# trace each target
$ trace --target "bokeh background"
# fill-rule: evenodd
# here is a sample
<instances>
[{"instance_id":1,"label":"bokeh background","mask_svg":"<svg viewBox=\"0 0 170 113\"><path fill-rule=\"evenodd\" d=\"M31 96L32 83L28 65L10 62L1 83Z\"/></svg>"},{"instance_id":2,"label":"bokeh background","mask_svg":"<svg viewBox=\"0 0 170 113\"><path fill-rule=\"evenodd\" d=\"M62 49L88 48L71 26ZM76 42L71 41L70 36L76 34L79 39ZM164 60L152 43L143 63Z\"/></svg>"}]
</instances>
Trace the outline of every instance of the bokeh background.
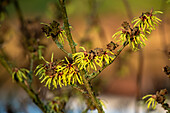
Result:
<instances>
[{"instance_id":1,"label":"bokeh background","mask_svg":"<svg viewBox=\"0 0 170 113\"><path fill-rule=\"evenodd\" d=\"M106 109L108 113L135 113L136 97L140 98L145 95L154 93L158 90L166 88L170 91L170 82L169 80L163 71L163 67L170 64L166 52L170 51L169 47L170 27L170 2L167 0L98 0L68 0L66 6L70 24L72 28L73 37L78 45L77 50L79 46L84 46L88 50L98 47L106 48L106 45L111 41L113 41L112 36L118 29L121 25L123 21L130 21L132 18L140 16L142 12L146 12L152 10L159 10L165 12L161 15L157 16L162 19L162 24L158 26L148 37L150 39L146 42L146 46L142 50L142 57L139 55L141 51L133 52L127 47L125 51L123 51L117 60L102 72L98 78L93 82L96 91L98 91L101 97L108 107ZM46 38L41 29L42 25L41 23L49 23L55 20L62 22L60 12L57 5L56 0L18 0L24 19L28 26L28 29L34 33L35 38L39 38L46 48L43 52L44 59L50 60L51 54L53 52L56 59L62 59L65 55L55 44L51 39L46 39ZM10 61L18 67L28 67L29 62L27 52L26 54L22 42L23 40L20 28L22 26L14 4L12 2L6 5L5 4L5 9L1 19L0 36L1 42L1 47L8 57ZM18 86L15 82L12 82L12 78L2 65L0 65L0 113L41 113L38 107L36 107L23 89ZM41 85L38 79L35 77L35 81L34 85L35 89L42 88L41 97L45 100L59 94L57 93L53 93ZM145 108L144 104L140 111L141 113L148 112ZM151 112L165 113L161 108ZM58 92L63 92L67 90L65 87L63 90L59 89ZM77 98L72 99L78 103L83 103L76 100ZM141 68L141 62L143 62L143 66ZM71 111L75 113L79 111ZM66 47L68 51L70 49ZM140 78L138 78L140 74Z\"/></svg>"}]
</instances>

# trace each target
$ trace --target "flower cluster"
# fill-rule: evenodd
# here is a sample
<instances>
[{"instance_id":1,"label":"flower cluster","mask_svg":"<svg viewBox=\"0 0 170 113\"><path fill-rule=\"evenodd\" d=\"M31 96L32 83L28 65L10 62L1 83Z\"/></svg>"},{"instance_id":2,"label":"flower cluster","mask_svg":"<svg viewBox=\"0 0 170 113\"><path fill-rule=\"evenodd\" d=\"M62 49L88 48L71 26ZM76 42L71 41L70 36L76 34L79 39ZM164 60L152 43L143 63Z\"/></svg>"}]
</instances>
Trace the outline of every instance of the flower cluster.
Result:
<instances>
[{"instance_id":1,"label":"flower cluster","mask_svg":"<svg viewBox=\"0 0 170 113\"><path fill-rule=\"evenodd\" d=\"M150 34L152 30L154 30L156 25L158 25L161 21L160 19L155 16L155 14L162 13L161 11L156 11L152 12L153 11L149 12L143 13L142 14L139 18L134 19L132 22L134 24L132 28L129 23L125 21L125 22L122 23L122 27L120 28L121 30L115 33L112 37L116 40L120 42L122 42L122 45L125 41L129 41L128 42L133 51L135 51L139 49L139 47L141 47L145 46L145 41L147 40L146 33Z\"/></svg>"},{"instance_id":2,"label":"flower cluster","mask_svg":"<svg viewBox=\"0 0 170 113\"><path fill-rule=\"evenodd\" d=\"M162 14L164 12L159 11L155 11L151 10L151 12L142 13L142 15L138 18L133 18L135 19L131 22L134 23L134 27L138 26L139 28L139 30L143 31L145 34L145 32L150 34L152 30L155 30L155 26L156 26L163 20L161 20L154 15L158 14Z\"/></svg>"},{"instance_id":3,"label":"flower cluster","mask_svg":"<svg viewBox=\"0 0 170 113\"><path fill-rule=\"evenodd\" d=\"M58 22L54 21L51 23L49 24L51 25L44 25L42 28L43 32L47 35L47 39L49 37L53 37L51 38L55 41L57 41L61 44L64 45L64 38L67 38L65 31L66 30L64 30L59 27L60 25Z\"/></svg>"},{"instance_id":4,"label":"flower cluster","mask_svg":"<svg viewBox=\"0 0 170 113\"><path fill-rule=\"evenodd\" d=\"M84 52L78 52L74 54L73 53L73 58L75 62L78 66L79 70L82 70L83 69L87 71L88 72L90 72L94 70L96 71L97 70L97 66L102 67L104 63L105 63L109 64L111 60L115 59L113 58L114 57L109 55L109 54L113 55L115 54L111 51L113 50L117 47L116 43L113 48L113 44L112 46L113 42L112 42L107 45L108 49L104 51L102 48L95 48L94 50L90 50L88 53L84 47L79 47L84 50L82 51Z\"/></svg>"},{"instance_id":5,"label":"flower cluster","mask_svg":"<svg viewBox=\"0 0 170 113\"><path fill-rule=\"evenodd\" d=\"M156 97L155 95L147 95L142 98L143 99L150 97L145 103L148 103L147 109L148 107L149 109L151 104L152 106L152 108L155 109L157 104Z\"/></svg>"},{"instance_id":6,"label":"flower cluster","mask_svg":"<svg viewBox=\"0 0 170 113\"><path fill-rule=\"evenodd\" d=\"M58 62L54 62L53 59L53 55L52 53L51 62L46 61L42 56L42 60L43 58L45 62L45 64L41 64L37 66L35 70L36 74L35 73L36 77L38 75L41 77L38 79L41 79L41 83L46 82L45 86L47 86L50 90L52 84L53 88L57 88L58 84L60 87L69 85L74 84L78 82L79 84L83 84L83 81L78 70L74 64L75 63L70 63L66 57L65 60L62 60ZM65 61L66 63L63 62Z\"/></svg>"},{"instance_id":7,"label":"flower cluster","mask_svg":"<svg viewBox=\"0 0 170 113\"><path fill-rule=\"evenodd\" d=\"M84 69L85 70L90 73L93 70L97 71L97 66L101 67L106 64L108 64L114 59L114 55L113 50L114 50L119 46L113 42L110 42L107 46L107 50L104 51L102 48L97 48L88 52L86 51L84 47L79 47L83 49L83 52L78 52L72 55L73 59L74 60L70 62L65 56L65 59L57 62L58 61L53 61L53 54L52 54L50 62L46 61L42 56L42 58L45 62L45 64L41 64L36 67L35 72L35 76L39 75L40 76L39 79L41 79L41 83L45 82L45 86L49 88L50 89L52 85L54 87L52 88L57 88L57 86L61 86L60 87L74 84L76 83L83 84L82 76L80 75L80 71Z\"/></svg>"},{"instance_id":8,"label":"flower cluster","mask_svg":"<svg viewBox=\"0 0 170 113\"><path fill-rule=\"evenodd\" d=\"M163 70L168 77L169 79L170 77L170 68L167 64L163 69Z\"/></svg>"},{"instance_id":9,"label":"flower cluster","mask_svg":"<svg viewBox=\"0 0 170 113\"><path fill-rule=\"evenodd\" d=\"M144 45L145 47L145 40L147 40L147 37L143 34L142 33L139 29L140 28L136 26L136 27L131 28L128 22L126 22L126 21L122 23L122 25L121 30L114 34L112 37L116 39L116 40L122 42L122 46L124 42L127 41L128 41L129 45L132 49L133 50L135 51L139 49L139 46L143 47ZM117 39L118 37L118 40Z\"/></svg>"},{"instance_id":10,"label":"flower cluster","mask_svg":"<svg viewBox=\"0 0 170 113\"><path fill-rule=\"evenodd\" d=\"M12 75L12 79L17 81L21 82L25 79L27 79L27 78L26 74L30 73L28 72L30 71L24 68L18 69L19 68L14 68L13 71Z\"/></svg>"},{"instance_id":11,"label":"flower cluster","mask_svg":"<svg viewBox=\"0 0 170 113\"><path fill-rule=\"evenodd\" d=\"M149 109L151 104L153 106L151 106L154 110L156 107L157 103L162 104L162 106L166 107L165 106L167 107L168 104L165 103L166 97L165 99L165 95L169 92L167 92L167 89L161 89L163 90L157 91L155 95L147 95L142 98L143 99L147 99L145 98L151 97L144 103L148 103L148 106L147 106Z\"/></svg>"}]
</instances>

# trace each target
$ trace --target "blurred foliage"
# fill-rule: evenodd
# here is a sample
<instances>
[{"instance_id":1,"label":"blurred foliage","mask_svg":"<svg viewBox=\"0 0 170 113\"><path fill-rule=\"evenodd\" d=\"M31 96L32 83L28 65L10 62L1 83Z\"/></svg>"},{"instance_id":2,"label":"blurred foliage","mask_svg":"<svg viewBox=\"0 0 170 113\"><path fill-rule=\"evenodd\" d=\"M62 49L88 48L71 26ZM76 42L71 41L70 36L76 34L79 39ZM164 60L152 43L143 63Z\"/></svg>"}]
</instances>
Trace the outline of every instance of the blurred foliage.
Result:
<instances>
[{"instance_id":1,"label":"blurred foliage","mask_svg":"<svg viewBox=\"0 0 170 113\"><path fill-rule=\"evenodd\" d=\"M29 15L31 16L35 15L44 16L48 16L49 7L51 7L51 5L49 4L56 3L56 0L19 0L19 2L21 5L21 9L22 9L25 16ZM123 4L121 0L98 0L98 10L100 14L104 14L111 13L121 14L122 13L126 15L126 12ZM142 0L138 1L134 0L129 0L127 1L131 4L129 5L134 7L131 7L133 12L136 13L138 13L144 11L150 10L151 7L156 10L159 10L162 2L161 0ZM70 1L68 6L67 7L69 16L70 15L82 15L86 14L90 11L88 7L86 7L88 5L88 1L86 0L71 0L71 3ZM7 8L8 13L12 19L13 15L14 16L15 11L12 4L10 4ZM113 6L114 4L114 8ZM84 7L82 7L83 5Z\"/></svg>"}]
</instances>

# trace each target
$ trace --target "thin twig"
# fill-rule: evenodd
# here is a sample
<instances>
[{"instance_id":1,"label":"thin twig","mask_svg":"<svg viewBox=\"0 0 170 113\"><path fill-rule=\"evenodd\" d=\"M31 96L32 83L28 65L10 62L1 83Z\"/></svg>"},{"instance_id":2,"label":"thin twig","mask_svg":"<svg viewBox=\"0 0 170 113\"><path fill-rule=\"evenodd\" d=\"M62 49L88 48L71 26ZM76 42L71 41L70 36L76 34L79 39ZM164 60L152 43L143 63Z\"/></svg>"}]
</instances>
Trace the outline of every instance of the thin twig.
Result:
<instances>
[{"instance_id":1,"label":"thin twig","mask_svg":"<svg viewBox=\"0 0 170 113\"><path fill-rule=\"evenodd\" d=\"M48 107L45 105L44 104L40 99L38 96L39 95L35 93L35 92L31 87L29 88L24 84L20 82L17 82L27 93L29 96L33 101L43 112L47 113L48 111Z\"/></svg>"},{"instance_id":2,"label":"thin twig","mask_svg":"<svg viewBox=\"0 0 170 113\"><path fill-rule=\"evenodd\" d=\"M13 65L8 63L10 62L6 62L8 61L3 57L7 57L6 56L3 51L2 48L1 50L3 54L0 54L0 62L2 66L6 69L9 74L12 74L12 69L11 71L12 66Z\"/></svg>"},{"instance_id":3,"label":"thin twig","mask_svg":"<svg viewBox=\"0 0 170 113\"><path fill-rule=\"evenodd\" d=\"M90 108L86 108L83 112L82 110L82 113L87 113L89 109Z\"/></svg>"},{"instance_id":4,"label":"thin twig","mask_svg":"<svg viewBox=\"0 0 170 113\"><path fill-rule=\"evenodd\" d=\"M25 26L25 24L22 12L18 2L18 0L14 0L14 5L18 16L20 21L21 27L21 28L25 28L24 24Z\"/></svg>"},{"instance_id":5,"label":"thin twig","mask_svg":"<svg viewBox=\"0 0 170 113\"><path fill-rule=\"evenodd\" d=\"M77 90L83 94L89 97L88 93L81 88L75 84L74 84L72 85L71 86L71 87Z\"/></svg>"},{"instance_id":6,"label":"thin twig","mask_svg":"<svg viewBox=\"0 0 170 113\"><path fill-rule=\"evenodd\" d=\"M14 0L14 5L16 12L18 16L21 27L20 29L22 32L22 33L25 37L26 38L30 38L30 34L28 32L27 27L26 27L24 18L19 4L18 1L19 0Z\"/></svg>"},{"instance_id":7,"label":"thin twig","mask_svg":"<svg viewBox=\"0 0 170 113\"><path fill-rule=\"evenodd\" d=\"M35 57L33 53L31 53L31 54L30 58L31 56L30 61L30 71L28 75L28 83L29 87L31 87L33 75L33 71L34 61L34 57Z\"/></svg>"},{"instance_id":8,"label":"thin twig","mask_svg":"<svg viewBox=\"0 0 170 113\"><path fill-rule=\"evenodd\" d=\"M22 41L22 45L25 50L28 50L28 46L27 48L28 44L27 46L28 41L30 38L30 33L28 31L27 26L26 26L24 17L21 9L19 4L18 0L14 0L14 7L18 16L18 17L20 24L21 27L20 28L21 32L24 37L23 36L24 39ZM28 51L24 51L25 53Z\"/></svg>"}]
</instances>

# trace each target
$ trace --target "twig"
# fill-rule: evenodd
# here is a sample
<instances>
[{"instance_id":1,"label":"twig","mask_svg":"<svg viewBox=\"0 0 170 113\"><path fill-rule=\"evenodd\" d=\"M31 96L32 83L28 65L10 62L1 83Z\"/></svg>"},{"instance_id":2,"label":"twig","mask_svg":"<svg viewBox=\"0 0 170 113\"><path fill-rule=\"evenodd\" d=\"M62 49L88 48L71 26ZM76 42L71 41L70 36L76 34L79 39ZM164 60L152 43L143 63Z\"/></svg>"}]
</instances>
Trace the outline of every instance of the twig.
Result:
<instances>
[{"instance_id":1,"label":"twig","mask_svg":"<svg viewBox=\"0 0 170 113\"><path fill-rule=\"evenodd\" d=\"M32 87L27 88L29 87L22 82L17 82L19 86L20 86L26 91L29 96L33 101L43 112L47 112L47 110L48 110L46 105L44 105L44 104L40 99L33 89L32 88ZM7 62L7 58L6 60L3 55L0 54L0 62L10 74L11 76L12 74L12 65L11 64Z\"/></svg>"},{"instance_id":2,"label":"twig","mask_svg":"<svg viewBox=\"0 0 170 113\"><path fill-rule=\"evenodd\" d=\"M90 108L86 108L83 112L82 110L82 113L87 113L89 109Z\"/></svg>"},{"instance_id":3,"label":"twig","mask_svg":"<svg viewBox=\"0 0 170 113\"><path fill-rule=\"evenodd\" d=\"M65 0L59 0L59 1L61 7L62 13L62 17L64 22L64 26L66 33L69 44L71 49L72 53L76 53L76 46L75 48L76 45L72 37L71 32L69 27L68 18L65 5Z\"/></svg>"},{"instance_id":4,"label":"twig","mask_svg":"<svg viewBox=\"0 0 170 113\"><path fill-rule=\"evenodd\" d=\"M25 21L21 10L20 6L18 2L18 0L14 0L14 5L16 12L18 16L21 27L20 30L21 30L23 35L27 38L30 38L30 34L29 34L26 26L25 25Z\"/></svg>"},{"instance_id":5,"label":"twig","mask_svg":"<svg viewBox=\"0 0 170 113\"><path fill-rule=\"evenodd\" d=\"M104 113L103 109L99 101L96 97L95 95L94 97L94 94L92 90L89 82L86 77L87 76L86 73L86 72L82 74L82 79L83 77L84 84L86 88L93 103L98 111L98 113Z\"/></svg>"},{"instance_id":6,"label":"twig","mask_svg":"<svg viewBox=\"0 0 170 113\"><path fill-rule=\"evenodd\" d=\"M23 15L21 9L17 0L14 0L14 5L18 16L20 21L21 27L21 28L25 28L24 24L25 26Z\"/></svg>"},{"instance_id":7,"label":"twig","mask_svg":"<svg viewBox=\"0 0 170 113\"><path fill-rule=\"evenodd\" d=\"M12 73L11 67L12 68L10 64L9 66L9 63L3 58L7 56L0 54L0 62L2 66L6 69L9 74L13 74ZM3 52L2 49L1 51Z\"/></svg>"},{"instance_id":8,"label":"twig","mask_svg":"<svg viewBox=\"0 0 170 113\"><path fill-rule=\"evenodd\" d=\"M20 24L21 27L20 28L21 32L24 37L23 36L24 40L22 40L22 45L25 50L29 50L28 49L27 45L28 47L27 43L30 41L28 41L30 38L30 33L29 33L26 25L25 22L22 12L22 11L18 2L18 0L14 0L14 5L16 12L17 13ZM24 50L25 54L27 51L25 52Z\"/></svg>"},{"instance_id":9,"label":"twig","mask_svg":"<svg viewBox=\"0 0 170 113\"><path fill-rule=\"evenodd\" d=\"M75 84L74 84L72 85L71 86L71 87L77 90L83 94L89 97L88 93L81 88Z\"/></svg>"},{"instance_id":10,"label":"twig","mask_svg":"<svg viewBox=\"0 0 170 113\"><path fill-rule=\"evenodd\" d=\"M108 64L103 66L103 68L99 70L98 71L91 74L91 75L93 75L88 78L85 77L87 76L85 71L85 74L83 74L83 78L84 84L86 88L93 103L96 107L98 111L98 113L103 113L104 112L103 109L98 100L94 95L92 90L90 86L90 81L98 76L101 72L102 71L108 66L111 64L112 64L122 51L128 44L127 40L126 42L125 40L124 44L121 49L119 49L115 55L115 58Z\"/></svg>"},{"instance_id":11,"label":"twig","mask_svg":"<svg viewBox=\"0 0 170 113\"><path fill-rule=\"evenodd\" d=\"M124 48L128 45L127 41L125 41L123 46L118 50L114 57L115 57L110 63L103 66L102 69L101 69L96 72L92 73L90 77L87 79L91 81L92 80L98 76L102 71L116 60L116 59L120 54Z\"/></svg>"},{"instance_id":12,"label":"twig","mask_svg":"<svg viewBox=\"0 0 170 113\"><path fill-rule=\"evenodd\" d=\"M67 57L70 57L70 53L66 51L63 47L59 47L58 45L59 43L57 39L53 38L51 39L56 43L57 47L61 50L66 54L69 56Z\"/></svg>"},{"instance_id":13,"label":"twig","mask_svg":"<svg viewBox=\"0 0 170 113\"><path fill-rule=\"evenodd\" d=\"M44 104L40 99L38 96L39 95L34 92L34 91L31 87L29 88L24 84L20 82L17 82L27 93L29 96L33 101L43 112L48 113L48 107L45 105Z\"/></svg>"},{"instance_id":14,"label":"twig","mask_svg":"<svg viewBox=\"0 0 170 113\"><path fill-rule=\"evenodd\" d=\"M31 53L30 58L31 56L30 61L30 70L28 74L28 83L29 87L31 87L33 75L33 71L34 61L34 57L35 57L33 53Z\"/></svg>"}]
</instances>

